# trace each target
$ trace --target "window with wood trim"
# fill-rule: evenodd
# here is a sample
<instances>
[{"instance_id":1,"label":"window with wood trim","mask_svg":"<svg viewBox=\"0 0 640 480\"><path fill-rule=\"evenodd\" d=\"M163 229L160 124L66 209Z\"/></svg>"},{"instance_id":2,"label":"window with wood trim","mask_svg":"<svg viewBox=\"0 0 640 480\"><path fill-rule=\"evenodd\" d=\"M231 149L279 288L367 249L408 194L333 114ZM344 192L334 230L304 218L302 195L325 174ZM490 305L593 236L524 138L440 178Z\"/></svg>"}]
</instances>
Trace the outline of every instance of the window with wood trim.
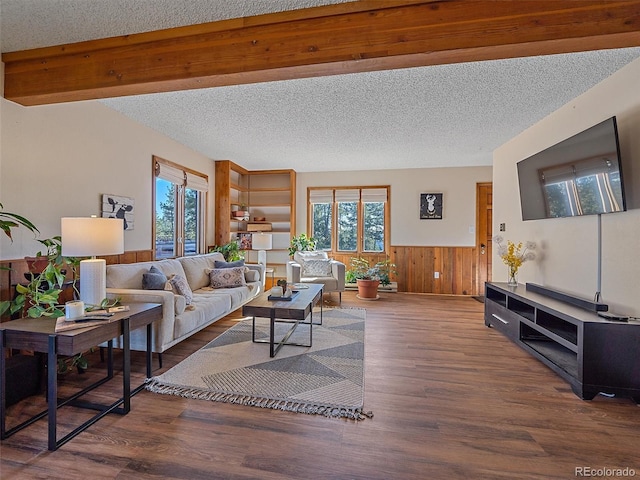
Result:
<instances>
[{"instance_id":1,"label":"window with wood trim","mask_svg":"<svg viewBox=\"0 0 640 480\"><path fill-rule=\"evenodd\" d=\"M180 165L154 156L153 161L154 175L153 196L154 254L156 259L176 257L204 253L205 241L206 197L208 189L208 177L202 173L196 172Z\"/></svg>"},{"instance_id":2,"label":"window with wood trim","mask_svg":"<svg viewBox=\"0 0 640 480\"><path fill-rule=\"evenodd\" d=\"M389 245L388 231L389 217L389 186L373 187L309 187L308 192L308 204L309 232L317 241L316 248L320 250L349 253L356 255L363 253L386 253Z\"/></svg>"}]
</instances>

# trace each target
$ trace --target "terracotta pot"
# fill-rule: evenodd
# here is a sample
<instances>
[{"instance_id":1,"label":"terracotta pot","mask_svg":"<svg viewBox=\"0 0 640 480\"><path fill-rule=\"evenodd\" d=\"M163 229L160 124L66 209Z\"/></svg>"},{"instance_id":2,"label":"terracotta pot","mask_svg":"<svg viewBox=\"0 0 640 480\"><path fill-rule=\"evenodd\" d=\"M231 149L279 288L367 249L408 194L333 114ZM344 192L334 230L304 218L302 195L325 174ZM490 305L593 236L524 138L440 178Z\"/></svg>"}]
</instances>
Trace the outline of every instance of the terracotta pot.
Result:
<instances>
[{"instance_id":1,"label":"terracotta pot","mask_svg":"<svg viewBox=\"0 0 640 480\"><path fill-rule=\"evenodd\" d=\"M44 256L29 257L24 257L28 267L29 272L38 274L42 272L46 268L48 264L48 257Z\"/></svg>"},{"instance_id":2,"label":"terracotta pot","mask_svg":"<svg viewBox=\"0 0 640 480\"><path fill-rule=\"evenodd\" d=\"M377 299L378 297L377 293L380 280L371 280L357 279L358 293L358 298L363 299Z\"/></svg>"}]
</instances>

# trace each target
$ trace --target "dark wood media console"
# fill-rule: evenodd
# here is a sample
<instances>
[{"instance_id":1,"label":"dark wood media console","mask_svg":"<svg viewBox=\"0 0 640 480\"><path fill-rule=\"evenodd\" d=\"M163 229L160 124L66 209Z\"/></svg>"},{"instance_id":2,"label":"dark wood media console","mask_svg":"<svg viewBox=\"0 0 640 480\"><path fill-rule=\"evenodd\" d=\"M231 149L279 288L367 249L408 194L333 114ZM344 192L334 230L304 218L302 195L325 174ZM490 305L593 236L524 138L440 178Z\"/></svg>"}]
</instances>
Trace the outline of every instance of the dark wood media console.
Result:
<instances>
[{"instance_id":1,"label":"dark wood media console","mask_svg":"<svg viewBox=\"0 0 640 480\"><path fill-rule=\"evenodd\" d=\"M515 343L549 367L569 383L574 393L582 399L590 400L600 393L631 397L636 403L640 403L640 321L618 322L605 320L592 311L587 311L561 301L528 290L522 285L510 287L505 283L486 283L485 294L485 325L497 329Z\"/></svg>"}]
</instances>

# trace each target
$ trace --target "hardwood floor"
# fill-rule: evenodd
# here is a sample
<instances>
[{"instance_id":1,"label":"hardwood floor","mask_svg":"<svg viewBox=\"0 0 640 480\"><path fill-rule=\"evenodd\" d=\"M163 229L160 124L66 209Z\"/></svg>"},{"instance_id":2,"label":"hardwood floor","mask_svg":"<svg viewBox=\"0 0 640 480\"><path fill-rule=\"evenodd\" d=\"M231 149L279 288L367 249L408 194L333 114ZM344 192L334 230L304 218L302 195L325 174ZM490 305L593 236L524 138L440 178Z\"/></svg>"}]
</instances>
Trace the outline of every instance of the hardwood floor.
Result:
<instances>
[{"instance_id":1,"label":"hardwood floor","mask_svg":"<svg viewBox=\"0 0 640 480\"><path fill-rule=\"evenodd\" d=\"M164 478L189 479L560 479L575 478L575 468L630 468L640 475L637 439L640 423L640 410L630 399L597 397L592 401L580 401L563 380L497 332L483 326L483 304L468 297L438 296L382 292L379 302L358 301L354 292L344 292L342 306L367 308L366 338L365 409L375 412L373 419L355 422L142 392L132 399L132 412L126 416L109 415L55 452L47 452L45 419L1 442L0 479L44 478L77 479L93 478L142 479ZM239 313L222 320L165 353L163 372L231 326ZM61 435L88 415L80 409L66 407L60 410ZM31 409L43 407L42 397L33 397L9 409L10 424ZM101 370L97 354L88 374L66 376L65 385L96 375ZM115 398L121 383L116 380L100 388L100 399ZM143 357L135 354L134 374L139 382L144 375Z\"/></svg>"}]
</instances>

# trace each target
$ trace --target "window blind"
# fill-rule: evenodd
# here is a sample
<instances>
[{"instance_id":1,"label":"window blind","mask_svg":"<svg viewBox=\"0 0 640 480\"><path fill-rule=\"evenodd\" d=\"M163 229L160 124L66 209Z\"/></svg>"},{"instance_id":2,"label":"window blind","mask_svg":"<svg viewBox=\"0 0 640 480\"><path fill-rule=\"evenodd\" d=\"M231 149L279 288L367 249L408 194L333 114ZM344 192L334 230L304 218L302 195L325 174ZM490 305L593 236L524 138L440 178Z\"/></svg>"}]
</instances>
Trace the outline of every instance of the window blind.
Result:
<instances>
[{"instance_id":1,"label":"window blind","mask_svg":"<svg viewBox=\"0 0 640 480\"><path fill-rule=\"evenodd\" d=\"M188 172L186 172L186 187L194 190L207 192L209 187L208 184L208 178Z\"/></svg>"},{"instance_id":2,"label":"window blind","mask_svg":"<svg viewBox=\"0 0 640 480\"><path fill-rule=\"evenodd\" d=\"M312 204L318 204L333 203L333 190L310 190L309 195L309 202Z\"/></svg>"},{"instance_id":3,"label":"window blind","mask_svg":"<svg viewBox=\"0 0 640 480\"><path fill-rule=\"evenodd\" d=\"M376 189L362 189L362 201L366 203L379 203L387 201L387 188L378 188Z\"/></svg>"},{"instance_id":4,"label":"window blind","mask_svg":"<svg viewBox=\"0 0 640 480\"><path fill-rule=\"evenodd\" d=\"M185 185L185 175L184 171L180 169L173 166L158 162L156 162L156 166L155 171L157 177L177 185Z\"/></svg>"},{"instance_id":5,"label":"window blind","mask_svg":"<svg viewBox=\"0 0 640 480\"><path fill-rule=\"evenodd\" d=\"M360 198L360 189L346 189L344 190L336 190L335 194L335 198L336 202L358 202Z\"/></svg>"}]
</instances>

